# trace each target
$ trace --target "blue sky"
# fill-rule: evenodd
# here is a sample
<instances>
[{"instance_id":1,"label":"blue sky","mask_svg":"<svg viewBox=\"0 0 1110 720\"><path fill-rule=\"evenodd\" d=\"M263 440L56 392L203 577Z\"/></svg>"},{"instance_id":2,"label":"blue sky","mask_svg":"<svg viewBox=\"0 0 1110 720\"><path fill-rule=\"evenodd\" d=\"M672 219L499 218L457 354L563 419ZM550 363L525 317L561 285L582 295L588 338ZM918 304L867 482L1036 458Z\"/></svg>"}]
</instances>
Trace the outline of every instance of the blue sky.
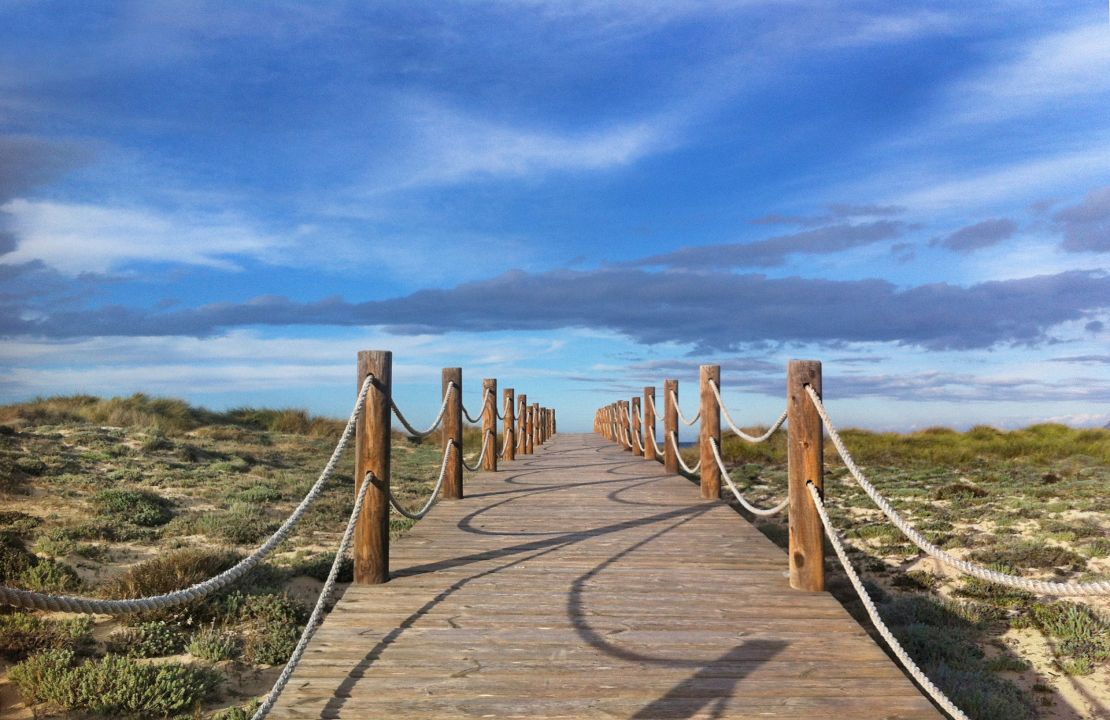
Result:
<instances>
[{"instance_id":1,"label":"blue sky","mask_svg":"<svg viewBox=\"0 0 1110 720\"><path fill-rule=\"evenodd\" d=\"M844 423L895 429L985 423L1012 427L1046 419L1100 426L1110 419L1110 20L1105 2L624 2L594 0L400 3L0 2L0 402L70 392L177 395L209 406L290 405L342 416L351 402L357 349L393 349L397 395L416 419L436 409L440 367L462 365L469 404L478 404L478 380L490 376L562 411L563 429L587 430L595 407L672 376L691 389L701 362L721 363L726 399L743 422L770 421L781 408L788 358L823 359L826 399Z\"/></svg>"}]
</instances>

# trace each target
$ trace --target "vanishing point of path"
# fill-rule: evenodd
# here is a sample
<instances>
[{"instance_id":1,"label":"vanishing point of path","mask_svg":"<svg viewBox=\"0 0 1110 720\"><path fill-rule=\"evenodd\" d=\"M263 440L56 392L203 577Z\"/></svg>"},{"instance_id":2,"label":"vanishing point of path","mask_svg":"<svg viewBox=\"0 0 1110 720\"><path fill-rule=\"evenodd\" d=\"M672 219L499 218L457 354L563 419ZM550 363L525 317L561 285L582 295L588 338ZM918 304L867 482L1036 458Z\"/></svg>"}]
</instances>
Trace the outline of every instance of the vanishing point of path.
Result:
<instances>
[{"instance_id":1,"label":"vanishing point of path","mask_svg":"<svg viewBox=\"0 0 1110 720\"><path fill-rule=\"evenodd\" d=\"M942 717L830 594L800 592L787 586L785 554L723 502L701 501L695 485L594 435L557 434L533 454L468 478L465 500L443 502L390 550L393 579L385 585L350 587L316 635L273 714L272 718L739 718L936 719Z\"/></svg>"}]
</instances>

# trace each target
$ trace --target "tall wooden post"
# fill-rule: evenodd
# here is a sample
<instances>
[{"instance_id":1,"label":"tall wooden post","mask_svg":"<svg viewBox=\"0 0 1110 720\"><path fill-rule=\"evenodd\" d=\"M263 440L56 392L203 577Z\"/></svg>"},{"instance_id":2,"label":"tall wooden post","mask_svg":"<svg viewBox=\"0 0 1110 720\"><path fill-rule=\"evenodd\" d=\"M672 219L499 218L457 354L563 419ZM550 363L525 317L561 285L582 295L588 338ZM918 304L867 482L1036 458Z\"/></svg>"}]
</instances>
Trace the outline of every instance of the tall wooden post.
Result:
<instances>
[{"instance_id":1,"label":"tall wooden post","mask_svg":"<svg viewBox=\"0 0 1110 720\"><path fill-rule=\"evenodd\" d=\"M557 425L556 410L553 408L551 412L552 435L557 434Z\"/></svg>"},{"instance_id":2,"label":"tall wooden post","mask_svg":"<svg viewBox=\"0 0 1110 720\"><path fill-rule=\"evenodd\" d=\"M369 489L355 529L354 548L354 581L358 584L379 584L389 581L389 489L391 469L391 399L392 353L388 351L360 351L357 357L357 386L360 390L367 376L373 376L363 407L361 420L356 427L356 461L355 480L357 493L368 476L372 485Z\"/></svg>"},{"instance_id":3,"label":"tall wooden post","mask_svg":"<svg viewBox=\"0 0 1110 720\"><path fill-rule=\"evenodd\" d=\"M455 387L448 402L443 421L442 438L442 446L446 452L449 445L454 444L454 452L450 453L447 463L442 495L443 499L461 499L463 495L463 444L462 399L463 389L461 368L443 368L442 373L442 387L444 394L453 383Z\"/></svg>"},{"instance_id":4,"label":"tall wooden post","mask_svg":"<svg viewBox=\"0 0 1110 720\"><path fill-rule=\"evenodd\" d=\"M657 458L655 450L649 437L649 432L653 437L656 433L655 400L655 387L644 387L643 422L644 454L645 459L655 461Z\"/></svg>"},{"instance_id":5,"label":"tall wooden post","mask_svg":"<svg viewBox=\"0 0 1110 720\"><path fill-rule=\"evenodd\" d=\"M524 410L525 414L524 447L524 453L530 455L534 453L534 445L532 432L533 418L533 410L530 403Z\"/></svg>"},{"instance_id":6,"label":"tall wooden post","mask_svg":"<svg viewBox=\"0 0 1110 720\"><path fill-rule=\"evenodd\" d=\"M532 434L532 441L533 453L536 445L542 445L542 440L540 436L540 406L538 402L532 404L532 411L530 415L530 431Z\"/></svg>"},{"instance_id":7,"label":"tall wooden post","mask_svg":"<svg viewBox=\"0 0 1110 720\"><path fill-rule=\"evenodd\" d=\"M487 437L490 444L483 462L483 470L497 472L497 412L496 408L497 402L497 379L483 379L483 443Z\"/></svg>"},{"instance_id":8,"label":"tall wooden post","mask_svg":"<svg viewBox=\"0 0 1110 720\"><path fill-rule=\"evenodd\" d=\"M504 442L506 446L505 454L506 460L515 460L516 450L515 445L517 437L515 423L515 392L513 388L507 388L503 391L504 397L503 403L504 405Z\"/></svg>"},{"instance_id":9,"label":"tall wooden post","mask_svg":"<svg viewBox=\"0 0 1110 720\"><path fill-rule=\"evenodd\" d=\"M634 455L643 456L644 452L643 439L641 421L641 400L639 396L635 396L631 398L631 412L633 443L632 451Z\"/></svg>"},{"instance_id":10,"label":"tall wooden post","mask_svg":"<svg viewBox=\"0 0 1110 720\"><path fill-rule=\"evenodd\" d=\"M621 400L619 402L621 430L623 436L622 443L627 451L634 452L634 445L631 435L631 427L629 401Z\"/></svg>"},{"instance_id":11,"label":"tall wooden post","mask_svg":"<svg viewBox=\"0 0 1110 720\"><path fill-rule=\"evenodd\" d=\"M528 442L527 413L527 394L521 393L518 397L518 422L520 450L522 455L530 454Z\"/></svg>"},{"instance_id":12,"label":"tall wooden post","mask_svg":"<svg viewBox=\"0 0 1110 720\"><path fill-rule=\"evenodd\" d=\"M537 425L539 440L539 444L544 445L547 439L546 424L546 407L540 406L537 409L538 414L537 419Z\"/></svg>"},{"instance_id":13,"label":"tall wooden post","mask_svg":"<svg viewBox=\"0 0 1110 720\"><path fill-rule=\"evenodd\" d=\"M664 418L664 436L659 439L663 449L665 469L669 472L677 474L679 471L677 451L677 441L678 419L676 403L678 399L678 379L667 379L664 383L664 401L665 405ZM672 443L670 437L674 433L676 442Z\"/></svg>"},{"instance_id":14,"label":"tall wooden post","mask_svg":"<svg viewBox=\"0 0 1110 720\"><path fill-rule=\"evenodd\" d=\"M700 424L699 443L701 467L700 472L700 487L702 499L720 499L721 473L716 460L710 443L716 443L719 449L721 441L720 418L720 407L709 383L716 383L719 389L720 377L720 365L701 365L700 370Z\"/></svg>"},{"instance_id":15,"label":"tall wooden post","mask_svg":"<svg viewBox=\"0 0 1110 720\"><path fill-rule=\"evenodd\" d=\"M825 587L824 576L824 535L821 521L807 487L807 482L813 482L823 499L823 429L821 420L804 387L811 386L820 398L822 385L821 363L817 361L791 360L788 367L788 420L789 536L789 581L793 588L810 591L823 591Z\"/></svg>"}]
</instances>

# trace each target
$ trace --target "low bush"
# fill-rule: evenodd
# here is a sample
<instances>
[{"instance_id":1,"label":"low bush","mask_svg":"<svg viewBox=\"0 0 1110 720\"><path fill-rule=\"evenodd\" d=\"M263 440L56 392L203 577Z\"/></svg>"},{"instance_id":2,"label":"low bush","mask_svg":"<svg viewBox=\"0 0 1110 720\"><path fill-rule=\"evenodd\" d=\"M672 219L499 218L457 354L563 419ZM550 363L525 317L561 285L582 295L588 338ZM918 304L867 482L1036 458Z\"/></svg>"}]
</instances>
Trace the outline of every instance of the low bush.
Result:
<instances>
[{"instance_id":1,"label":"low bush","mask_svg":"<svg viewBox=\"0 0 1110 720\"><path fill-rule=\"evenodd\" d=\"M52 559L44 558L25 570L19 575L17 583L20 587L37 592L56 593L64 593L76 591L82 587L82 582L74 569L66 563Z\"/></svg>"},{"instance_id":2,"label":"low bush","mask_svg":"<svg viewBox=\"0 0 1110 720\"><path fill-rule=\"evenodd\" d=\"M233 502L226 511L209 513L198 518L196 522L196 529L212 538L238 545L247 545L257 543L272 534L280 523L267 518L264 508L246 502Z\"/></svg>"},{"instance_id":3,"label":"low bush","mask_svg":"<svg viewBox=\"0 0 1110 720\"><path fill-rule=\"evenodd\" d=\"M1070 602L1059 601L1046 604L1033 604L1031 615L1034 623L1057 642L1055 649L1062 668L1070 674L1089 674L1098 665L1110 660L1110 621L1088 606Z\"/></svg>"},{"instance_id":4,"label":"low bush","mask_svg":"<svg viewBox=\"0 0 1110 720\"><path fill-rule=\"evenodd\" d=\"M213 625L202 629L196 633L188 644L187 649L190 654L196 657L213 662L235 659L242 654L242 642L238 634L230 630L218 628Z\"/></svg>"},{"instance_id":5,"label":"low bush","mask_svg":"<svg viewBox=\"0 0 1110 720\"><path fill-rule=\"evenodd\" d=\"M109 598L126 598L165 593L184 588L207 579L229 568L239 560L240 556L229 551L200 549L184 549L167 553L143 562L130 568L121 575L106 582L100 588L100 594Z\"/></svg>"},{"instance_id":6,"label":"low bush","mask_svg":"<svg viewBox=\"0 0 1110 720\"><path fill-rule=\"evenodd\" d=\"M9 615L0 615L0 652L9 659L16 660L23 658L30 654L49 649L77 649L91 642L92 620L86 616L64 620L54 620L24 612L16 612Z\"/></svg>"},{"instance_id":7,"label":"low bush","mask_svg":"<svg viewBox=\"0 0 1110 720\"><path fill-rule=\"evenodd\" d=\"M185 649L186 636L179 628L162 621L148 621L116 631L108 638L107 645L109 652L136 658L153 658L181 653Z\"/></svg>"},{"instance_id":8,"label":"low bush","mask_svg":"<svg viewBox=\"0 0 1110 720\"><path fill-rule=\"evenodd\" d=\"M1016 543L1000 544L973 551L970 555L971 560L982 563L1003 565L1014 568L1026 568L1046 570L1062 567L1075 571L1084 570L1087 562L1080 554L1061 546L1050 545L1033 541L1021 541Z\"/></svg>"},{"instance_id":9,"label":"low bush","mask_svg":"<svg viewBox=\"0 0 1110 720\"><path fill-rule=\"evenodd\" d=\"M49 650L32 656L11 668L9 676L28 704L47 704L65 711L78 710L109 717L164 717L197 709L202 701L214 691L221 679L209 668L178 663L144 664L129 658L110 654L101 659L91 659L78 664L71 650Z\"/></svg>"},{"instance_id":10,"label":"low bush","mask_svg":"<svg viewBox=\"0 0 1110 720\"><path fill-rule=\"evenodd\" d=\"M163 525L172 518L171 504L169 500L149 491L109 489L101 491L94 496L92 502L97 512L127 522L144 527L153 527Z\"/></svg>"}]
</instances>

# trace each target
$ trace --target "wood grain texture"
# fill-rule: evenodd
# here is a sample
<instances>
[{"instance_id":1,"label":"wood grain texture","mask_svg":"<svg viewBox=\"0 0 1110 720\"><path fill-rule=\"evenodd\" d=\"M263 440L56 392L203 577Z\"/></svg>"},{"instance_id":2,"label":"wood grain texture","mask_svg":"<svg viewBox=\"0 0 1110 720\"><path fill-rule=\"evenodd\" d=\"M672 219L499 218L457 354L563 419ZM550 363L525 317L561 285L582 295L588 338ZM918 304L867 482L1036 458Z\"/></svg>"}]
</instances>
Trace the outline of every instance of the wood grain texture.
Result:
<instances>
[{"instance_id":1,"label":"wood grain texture","mask_svg":"<svg viewBox=\"0 0 1110 720\"><path fill-rule=\"evenodd\" d=\"M678 419L676 402L678 398L678 379L666 379L664 383L664 435L656 439L663 452L664 458L664 467L668 472L676 474L679 472L678 457L675 447L676 443L672 444L669 437L674 432L677 437L678 427Z\"/></svg>"},{"instance_id":2,"label":"wood grain texture","mask_svg":"<svg viewBox=\"0 0 1110 720\"><path fill-rule=\"evenodd\" d=\"M512 388L507 388L503 390L504 396L503 404L504 408L503 412L504 418L504 442L506 446L504 459L511 461L516 459L516 446L517 432L515 422L515 390Z\"/></svg>"},{"instance_id":3,"label":"wood grain texture","mask_svg":"<svg viewBox=\"0 0 1110 720\"><path fill-rule=\"evenodd\" d=\"M716 499L720 498L721 474L710 443L715 442L719 448L721 442L720 413L719 405L709 382L720 384L720 365L701 365L699 375L700 408L699 443L699 459L701 464L700 479L700 486L702 497L708 499Z\"/></svg>"},{"instance_id":4,"label":"wood grain texture","mask_svg":"<svg viewBox=\"0 0 1110 720\"><path fill-rule=\"evenodd\" d=\"M388 351L362 351L358 353L357 374L359 391L368 374L374 377L367 394L360 421L356 427L355 458L355 490L356 496L365 478L370 474L372 485L369 489L355 529L353 556L355 583L374 584L387 582L389 578L389 487L391 472L391 395L392 353Z\"/></svg>"},{"instance_id":5,"label":"wood grain texture","mask_svg":"<svg viewBox=\"0 0 1110 720\"><path fill-rule=\"evenodd\" d=\"M443 499L459 499L463 497L463 419L462 415L463 397L462 368L443 368L442 373L442 392L446 393L451 384L455 384L455 390L448 402L442 426L441 437L441 446L445 452L448 446L453 443L456 449L448 459L442 493Z\"/></svg>"},{"instance_id":6,"label":"wood grain texture","mask_svg":"<svg viewBox=\"0 0 1110 720\"><path fill-rule=\"evenodd\" d=\"M495 473L479 473L469 478L466 499L440 505L393 546L393 581L379 586L349 586L312 642L271 717L289 720L308 718L831 718L938 719L942 717L830 594L793 591L787 583L785 554L723 502L705 502L690 482L631 455L596 435L559 434L536 452Z\"/></svg>"},{"instance_id":7,"label":"wood grain texture","mask_svg":"<svg viewBox=\"0 0 1110 720\"><path fill-rule=\"evenodd\" d=\"M656 408L655 387L651 386L644 387L643 427L644 449L644 458L653 461L657 460L657 455L655 449L649 437L650 432L655 439L658 444L658 432L656 428L656 420L655 412Z\"/></svg>"},{"instance_id":8,"label":"wood grain texture","mask_svg":"<svg viewBox=\"0 0 1110 720\"><path fill-rule=\"evenodd\" d=\"M483 443L486 437L490 436L490 448L483 459L483 470L497 472L497 450L497 379L483 379L483 395L484 401L482 413L483 433Z\"/></svg>"},{"instance_id":9,"label":"wood grain texture","mask_svg":"<svg viewBox=\"0 0 1110 720\"><path fill-rule=\"evenodd\" d=\"M824 591L824 539L823 526L806 484L811 481L823 494L823 429L822 422L805 388L809 384L821 396L821 363L817 361L791 360L788 366L788 402L787 409L789 501L789 537L790 583L793 588L811 591Z\"/></svg>"}]
</instances>

